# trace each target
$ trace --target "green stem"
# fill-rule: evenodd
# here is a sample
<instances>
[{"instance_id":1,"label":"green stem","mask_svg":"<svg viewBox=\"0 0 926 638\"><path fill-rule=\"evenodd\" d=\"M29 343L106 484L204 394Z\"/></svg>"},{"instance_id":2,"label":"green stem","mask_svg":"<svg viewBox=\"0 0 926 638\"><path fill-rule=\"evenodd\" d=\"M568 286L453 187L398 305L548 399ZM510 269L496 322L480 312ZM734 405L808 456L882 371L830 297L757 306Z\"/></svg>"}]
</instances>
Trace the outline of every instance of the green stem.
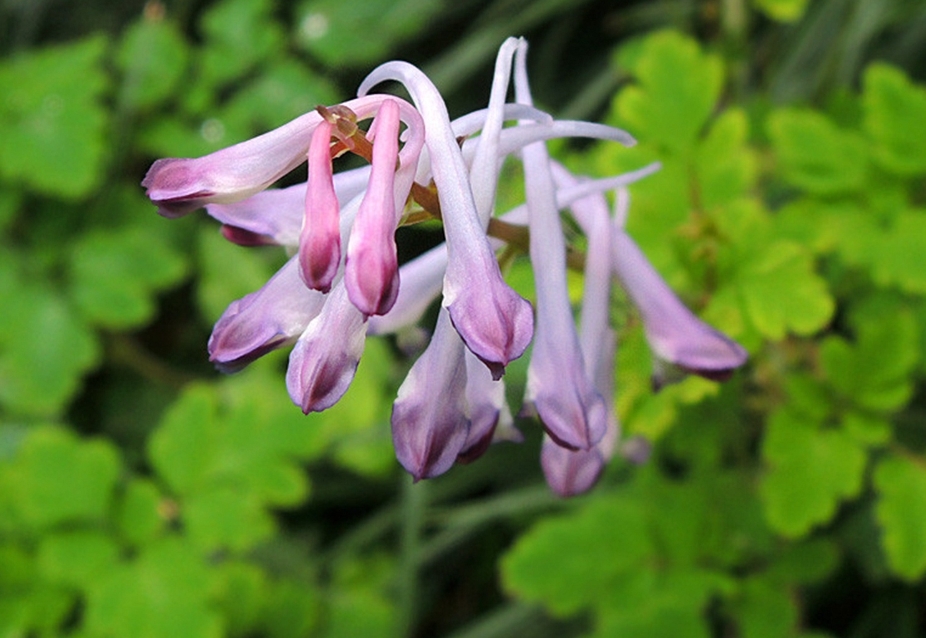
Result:
<instances>
[{"instance_id":1,"label":"green stem","mask_svg":"<svg viewBox=\"0 0 926 638\"><path fill-rule=\"evenodd\" d=\"M417 618L419 591L418 574L422 524L427 505L426 494L426 482L415 483L410 476L405 476L403 481L401 494L402 502L401 541L399 575L399 607L400 635L409 638L414 635Z\"/></svg>"}]
</instances>

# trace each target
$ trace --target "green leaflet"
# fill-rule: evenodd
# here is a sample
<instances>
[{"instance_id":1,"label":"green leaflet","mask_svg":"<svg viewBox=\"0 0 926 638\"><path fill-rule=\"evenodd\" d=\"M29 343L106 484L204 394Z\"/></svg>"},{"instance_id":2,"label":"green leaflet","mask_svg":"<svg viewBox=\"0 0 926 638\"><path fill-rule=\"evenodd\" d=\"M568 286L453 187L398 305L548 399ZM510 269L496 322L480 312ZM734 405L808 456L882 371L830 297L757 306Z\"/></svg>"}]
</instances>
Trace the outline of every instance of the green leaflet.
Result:
<instances>
[{"instance_id":1,"label":"green leaflet","mask_svg":"<svg viewBox=\"0 0 926 638\"><path fill-rule=\"evenodd\" d=\"M696 42L675 32L665 31L647 37L638 51L632 71L639 84L620 91L615 102L615 111L622 123L640 140L653 145L670 154L685 154L693 147L715 107L723 79L723 66L719 58L701 52Z\"/></svg>"},{"instance_id":2,"label":"green leaflet","mask_svg":"<svg viewBox=\"0 0 926 638\"><path fill-rule=\"evenodd\" d=\"M813 526L830 520L842 500L855 497L861 489L866 459L863 449L851 438L839 430L825 430L815 423L806 421L802 415L782 410L773 415L768 424L762 452L769 469L761 485L761 494L769 524L782 534L793 538L806 534Z\"/></svg>"},{"instance_id":3,"label":"green leaflet","mask_svg":"<svg viewBox=\"0 0 926 638\"><path fill-rule=\"evenodd\" d=\"M816 195L828 195L861 192L866 186L868 154L864 139L855 132L840 130L824 116L813 111L796 109L782 109L772 113L768 121L769 134L774 148L778 155L783 176L794 185Z\"/></svg>"},{"instance_id":4,"label":"green leaflet","mask_svg":"<svg viewBox=\"0 0 926 638\"><path fill-rule=\"evenodd\" d=\"M50 416L60 413L77 389L83 375L98 362L99 352L96 338L81 319L51 290L42 284L15 280L10 272L4 272L0 262L0 279L8 277L0 288L0 302L6 310L0 314L0 404L12 414Z\"/></svg>"},{"instance_id":5,"label":"green leaflet","mask_svg":"<svg viewBox=\"0 0 926 638\"><path fill-rule=\"evenodd\" d=\"M49 195L75 199L87 196L100 182L107 150L105 137L108 117L101 102L109 83L100 63L108 44L104 37L95 36L77 42L28 53L6 60L0 66L0 94L5 97L0 104L0 176Z\"/></svg>"},{"instance_id":6,"label":"green leaflet","mask_svg":"<svg viewBox=\"0 0 926 638\"><path fill-rule=\"evenodd\" d=\"M87 321L108 328L125 328L143 324L153 316L155 309L154 293L176 284L187 272L186 260L169 243L163 233L152 233L149 223L136 223L122 229L93 230L82 236L74 243L70 261L71 295L77 308Z\"/></svg>"},{"instance_id":7,"label":"green leaflet","mask_svg":"<svg viewBox=\"0 0 926 638\"><path fill-rule=\"evenodd\" d=\"M896 574L909 581L918 580L926 571L926 472L921 459L891 455L880 461L875 470L874 483L879 495L876 511L878 521L883 531L883 544L890 566Z\"/></svg>"},{"instance_id":8,"label":"green leaflet","mask_svg":"<svg viewBox=\"0 0 926 638\"><path fill-rule=\"evenodd\" d=\"M912 387L909 375L918 360L916 346L919 337L913 315L890 305L872 311L867 320L857 322L859 331L853 343L832 335L822 342L820 353L822 366L829 382L845 401L853 404L864 410L886 412L901 408L911 396Z\"/></svg>"},{"instance_id":9,"label":"green leaflet","mask_svg":"<svg viewBox=\"0 0 926 638\"><path fill-rule=\"evenodd\" d=\"M903 176L911 176L926 172L926 131L922 125L926 115L926 90L922 87L913 85L901 70L882 64L873 64L866 70L863 81L864 126L874 145L874 156L881 166L891 172Z\"/></svg>"},{"instance_id":10,"label":"green leaflet","mask_svg":"<svg viewBox=\"0 0 926 638\"><path fill-rule=\"evenodd\" d=\"M120 98L126 107L133 109L150 108L170 98L176 90L186 70L189 59L189 46L174 23L160 18L142 18L126 30L118 47L116 59L125 77L121 90Z\"/></svg>"},{"instance_id":11,"label":"green leaflet","mask_svg":"<svg viewBox=\"0 0 926 638\"><path fill-rule=\"evenodd\" d=\"M338 0L315 0L300 3L295 22L297 43L332 66L345 65L355 66L379 62L394 43L418 29L442 9L442 2L438 0L372 0L362 3L345 3Z\"/></svg>"},{"instance_id":12,"label":"green leaflet","mask_svg":"<svg viewBox=\"0 0 926 638\"><path fill-rule=\"evenodd\" d=\"M78 441L68 430L47 426L34 428L23 440L14 461L5 467L0 467L4 472L4 480L16 522L27 528L40 529L68 523L98 522L106 515L113 499L113 492L120 469L120 461L114 446L106 440Z\"/></svg>"}]
</instances>

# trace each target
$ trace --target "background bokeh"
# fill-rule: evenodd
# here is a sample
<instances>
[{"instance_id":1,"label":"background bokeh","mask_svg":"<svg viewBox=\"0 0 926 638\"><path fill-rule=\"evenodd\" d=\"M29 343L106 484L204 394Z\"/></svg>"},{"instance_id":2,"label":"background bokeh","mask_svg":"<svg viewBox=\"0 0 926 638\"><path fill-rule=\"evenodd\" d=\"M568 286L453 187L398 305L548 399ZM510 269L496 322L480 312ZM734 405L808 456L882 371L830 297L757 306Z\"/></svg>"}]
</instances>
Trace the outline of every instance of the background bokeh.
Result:
<instances>
[{"instance_id":1,"label":"background bokeh","mask_svg":"<svg viewBox=\"0 0 926 638\"><path fill-rule=\"evenodd\" d=\"M0 4L0 637L101 638L571 637L909 638L926 635L926 180L926 4L919 0L306 0L122 1L2 0ZM422 67L445 93L452 116L486 105L496 47L509 35L527 36L535 102L558 117L591 119L624 127L640 140L633 150L610 144L552 145L557 156L576 171L604 177L660 159L664 170L631 188L630 232L691 308L749 348L751 363L723 385L691 377L654 393L650 381L652 364L637 317L618 295L612 312L620 334L617 399L624 434L653 442L651 459L638 467L618 455L592 494L562 501L548 493L538 463L540 427L524 420L525 443L495 445L480 461L414 486L393 458L388 421L391 402L410 363L394 341L370 339L350 393L330 411L304 417L285 394L285 352L273 354L231 377L213 371L204 349L212 324L229 302L259 287L285 259L279 251L228 245L205 215L160 219L138 184L154 158L201 155L279 125L309 109L349 98L366 72L385 59L404 58ZM434 229L400 231L405 256L436 240ZM517 261L508 276L524 295L532 296L529 265ZM513 405L523 390L525 365L517 361L506 376ZM513 170L498 197L513 202L521 187Z\"/></svg>"}]
</instances>

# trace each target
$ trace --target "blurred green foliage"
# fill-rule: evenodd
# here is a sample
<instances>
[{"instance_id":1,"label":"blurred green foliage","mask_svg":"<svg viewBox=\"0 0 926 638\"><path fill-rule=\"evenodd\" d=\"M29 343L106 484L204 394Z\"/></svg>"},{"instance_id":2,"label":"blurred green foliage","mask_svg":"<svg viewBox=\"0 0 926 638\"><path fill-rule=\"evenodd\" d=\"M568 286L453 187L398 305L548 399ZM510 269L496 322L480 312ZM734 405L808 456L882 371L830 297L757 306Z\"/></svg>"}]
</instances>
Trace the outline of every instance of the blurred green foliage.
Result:
<instances>
[{"instance_id":1,"label":"blurred green foliage","mask_svg":"<svg viewBox=\"0 0 926 638\"><path fill-rule=\"evenodd\" d=\"M926 89L921 83L926 11L918 3L764 0L711 2L369 2L220 0L139 7L138 15L72 34L41 30L43 3L7 3L0 10L7 23L0 74L0 636L139 637L572 636L915 637L926 632L921 610L926 572L926 268ZM410 57L445 80L453 113L486 89L467 74L492 62L497 43L515 26L528 30L540 103L628 128L641 142L630 150L612 144L559 149L562 160L587 174L609 175L659 159L664 170L633 187L629 230L691 308L750 348L751 365L723 386L692 377L653 393L651 363L639 322L618 298L613 312L622 324L616 399L625 433L653 441L653 457L642 467L617 458L594 493L565 503L548 495L537 466L538 432L528 422L523 446L498 445L476 464L413 487L393 460L388 422L391 400L408 364L391 343L370 340L350 393L332 410L306 417L290 403L282 381L283 355L271 355L236 376L220 377L206 363L205 344L212 323L228 303L262 285L284 256L227 244L208 221L195 217L169 223L157 217L136 184L155 157L200 155L274 127L316 106L350 97L359 73L391 56ZM88 25L108 12L103 2L80 4ZM520 361L507 373L514 393L525 376Z\"/></svg>"}]
</instances>

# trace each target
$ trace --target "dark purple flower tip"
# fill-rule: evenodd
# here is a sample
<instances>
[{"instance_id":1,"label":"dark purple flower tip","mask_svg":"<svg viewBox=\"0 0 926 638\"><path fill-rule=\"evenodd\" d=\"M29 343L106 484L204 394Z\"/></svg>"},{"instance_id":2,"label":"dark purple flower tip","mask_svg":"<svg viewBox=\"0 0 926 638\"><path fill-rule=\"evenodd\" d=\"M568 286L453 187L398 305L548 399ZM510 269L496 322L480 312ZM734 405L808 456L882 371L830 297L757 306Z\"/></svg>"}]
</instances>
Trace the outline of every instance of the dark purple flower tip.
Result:
<instances>
[{"instance_id":1,"label":"dark purple flower tip","mask_svg":"<svg viewBox=\"0 0 926 638\"><path fill-rule=\"evenodd\" d=\"M140 184L146 188L149 199L158 206L158 214L168 218L181 217L202 207L217 195L214 190L204 188L200 181L200 173L191 166L191 160L172 158L155 160Z\"/></svg>"},{"instance_id":2,"label":"dark purple flower tip","mask_svg":"<svg viewBox=\"0 0 926 638\"><path fill-rule=\"evenodd\" d=\"M586 492L594 486L600 477L607 461L603 454L596 448L585 450L571 450L560 446L551 438L545 437L541 451L541 465L548 484L553 492L561 497L572 497Z\"/></svg>"},{"instance_id":3,"label":"dark purple flower tip","mask_svg":"<svg viewBox=\"0 0 926 638\"><path fill-rule=\"evenodd\" d=\"M468 416L466 393L467 377L463 343L453 329L446 311L441 310L433 336L427 348L416 361L399 389L393 408L391 423L394 446L397 458L406 470L417 480L434 477L447 471L463 450L469 439L471 422Z\"/></svg>"},{"instance_id":4,"label":"dark purple flower tip","mask_svg":"<svg viewBox=\"0 0 926 638\"><path fill-rule=\"evenodd\" d=\"M306 289L299 278L295 261L291 260L259 290L231 303L215 325L208 346L210 358L220 370L232 372L240 369L269 351L291 343L303 332L309 323L320 311L325 299L320 293Z\"/></svg>"},{"instance_id":5,"label":"dark purple flower tip","mask_svg":"<svg viewBox=\"0 0 926 638\"><path fill-rule=\"evenodd\" d=\"M309 323L305 331L299 338L290 356L286 379L290 397L306 413L324 410L334 405L344 394L352 381L364 348L366 328L365 319L350 302L342 284L333 289L319 315Z\"/></svg>"},{"instance_id":6,"label":"dark purple flower tip","mask_svg":"<svg viewBox=\"0 0 926 638\"><path fill-rule=\"evenodd\" d=\"M273 238L267 235L256 233L249 230L227 224L223 224L221 228L221 233L225 239L240 246L251 247L259 246L276 245L277 243Z\"/></svg>"}]
</instances>

